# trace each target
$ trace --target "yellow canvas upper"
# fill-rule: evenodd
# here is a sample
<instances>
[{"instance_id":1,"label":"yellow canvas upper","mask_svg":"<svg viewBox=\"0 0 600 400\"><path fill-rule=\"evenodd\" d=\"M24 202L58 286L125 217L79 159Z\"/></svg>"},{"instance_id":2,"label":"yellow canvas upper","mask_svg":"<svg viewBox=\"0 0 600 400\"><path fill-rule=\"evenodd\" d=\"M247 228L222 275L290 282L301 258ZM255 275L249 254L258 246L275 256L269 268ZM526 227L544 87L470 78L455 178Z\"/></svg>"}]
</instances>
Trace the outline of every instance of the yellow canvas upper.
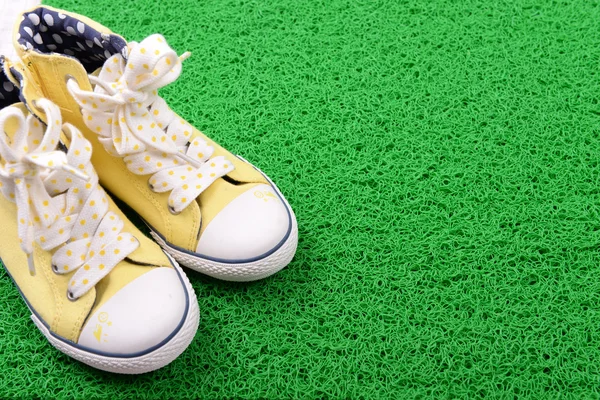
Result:
<instances>
[{"instance_id":1,"label":"yellow canvas upper","mask_svg":"<svg viewBox=\"0 0 600 400\"><path fill-rule=\"evenodd\" d=\"M0 233L0 259L30 306L49 327L51 331L69 340L76 342L87 318L127 284L156 267L171 267L171 263L160 247L141 233L118 208L109 197L109 210L117 214L124 223L124 231L133 234L139 241L139 247L115 267L112 271L85 294L75 301L68 300L67 293L72 274L56 274L51 270L52 256L56 250L46 251L34 243L33 260L36 273L32 275L27 267L28 263L27 256L21 248L17 230L17 205L0 194L0 219L3 223ZM24 104L13 105L26 112ZM10 137L11 124L9 120L8 127ZM41 112L38 117L46 117Z\"/></svg>"},{"instance_id":2,"label":"yellow canvas upper","mask_svg":"<svg viewBox=\"0 0 600 400\"><path fill-rule=\"evenodd\" d=\"M125 230L135 235L142 245L129 257L136 263L123 261L91 290L75 302L69 300L66 296L70 275L59 275L52 272L51 267L52 252L44 251L36 244L34 254L36 274L31 276L27 268L27 256L20 248L17 233L16 205L0 195L0 218L3 222L3 228L0 232L0 258L26 300L48 325L52 331L65 338L76 342L87 317L98 309L118 291L130 282L150 270L149 266L170 266L170 262L157 245L145 237L120 211L111 200L110 210L118 213L125 223Z\"/></svg>"},{"instance_id":3,"label":"yellow canvas upper","mask_svg":"<svg viewBox=\"0 0 600 400\"><path fill-rule=\"evenodd\" d=\"M34 261L36 268L36 274L32 276L27 268L27 256L20 248L17 233L17 221L16 206L0 195L0 218L3 222L3 227L0 231L0 258L26 300L31 306L49 326L51 330L69 340L76 341L86 318L92 309L96 298L96 289L91 290L75 302L69 301L66 295L69 281L69 276L54 274L51 269L51 253L43 251L39 246L34 245Z\"/></svg>"},{"instance_id":4,"label":"yellow canvas upper","mask_svg":"<svg viewBox=\"0 0 600 400\"><path fill-rule=\"evenodd\" d=\"M195 129L191 137L201 137L215 149L214 156L223 155L236 168L227 175L232 179L244 185L235 185L223 179L219 178L212 184L191 204L179 214L175 215L168 210L168 201L169 193L157 193L151 190L148 184L149 175L136 175L128 170L123 159L109 154L99 141L96 133L87 128L77 102L73 99L66 86L66 81L71 77L76 80L82 90L93 90L88 75L83 67L75 58L55 53L45 54L23 48L15 43L22 61L15 66L22 73L25 83L22 93L30 106L37 98L46 97L55 103L60 107L65 121L77 127L92 144L94 150L92 160L100 178L100 182L106 189L132 208L150 225L170 243L190 251L195 251L201 233L219 212L240 194L259 184L269 184L265 177L247 163L239 159ZM60 11L81 20L102 33L113 34L110 30L82 16L76 14Z\"/></svg>"}]
</instances>

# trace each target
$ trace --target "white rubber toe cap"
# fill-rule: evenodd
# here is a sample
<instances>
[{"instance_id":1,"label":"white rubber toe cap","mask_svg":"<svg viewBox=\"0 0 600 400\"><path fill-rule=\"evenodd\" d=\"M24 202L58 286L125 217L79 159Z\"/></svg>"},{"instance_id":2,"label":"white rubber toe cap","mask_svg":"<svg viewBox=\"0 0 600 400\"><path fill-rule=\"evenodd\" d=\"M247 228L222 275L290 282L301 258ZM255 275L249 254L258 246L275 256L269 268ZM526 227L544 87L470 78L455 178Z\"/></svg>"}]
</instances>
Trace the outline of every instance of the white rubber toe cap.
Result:
<instances>
[{"instance_id":1,"label":"white rubber toe cap","mask_svg":"<svg viewBox=\"0 0 600 400\"><path fill-rule=\"evenodd\" d=\"M200 239L196 250L198 254L232 262L241 262L267 255L279 245L289 232L290 226L290 216L285 205L278 196L274 188L269 185L263 184L252 188L240 195L225 207L207 226Z\"/></svg>"},{"instance_id":2,"label":"white rubber toe cap","mask_svg":"<svg viewBox=\"0 0 600 400\"><path fill-rule=\"evenodd\" d=\"M129 283L101 306L89 319L83 329L79 339L78 344L99 352L126 355L147 351L170 337L182 322L187 306L185 289L175 269L171 268L156 268Z\"/></svg>"}]
</instances>

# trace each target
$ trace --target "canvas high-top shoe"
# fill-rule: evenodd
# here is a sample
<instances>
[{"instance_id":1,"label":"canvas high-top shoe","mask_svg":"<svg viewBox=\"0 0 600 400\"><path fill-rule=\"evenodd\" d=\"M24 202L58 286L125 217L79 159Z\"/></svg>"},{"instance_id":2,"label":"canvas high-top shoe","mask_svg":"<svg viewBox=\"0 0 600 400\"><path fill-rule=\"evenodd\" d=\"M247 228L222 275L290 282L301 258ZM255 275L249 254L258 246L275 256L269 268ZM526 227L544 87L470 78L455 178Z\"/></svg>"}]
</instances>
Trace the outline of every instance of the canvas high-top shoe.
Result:
<instances>
[{"instance_id":1,"label":"canvas high-top shoe","mask_svg":"<svg viewBox=\"0 0 600 400\"><path fill-rule=\"evenodd\" d=\"M15 283L31 311L31 319L54 347L66 354L93 367L112 372L132 374L147 372L166 365L182 353L194 337L198 324L198 303L188 280L176 263L153 242L144 236L121 212L98 184L98 177L91 163L92 146L74 126L63 123L59 108L50 101L38 96L35 101L36 116L32 115L19 98L19 80L10 81L0 72L0 221L0 259ZM14 77L5 64L6 71Z\"/></svg>"},{"instance_id":2,"label":"canvas high-top shoe","mask_svg":"<svg viewBox=\"0 0 600 400\"><path fill-rule=\"evenodd\" d=\"M279 190L267 176L245 160L228 152L176 114L158 94L158 90L177 79L182 69L182 62L189 54L178 57L162 35L151 35L139 43L126 41L106 28L80 15L44 6L25 12L15 31L15 43L22 62L22 73L30 82L31 90L24 90L25 99L31 101L40 96L47 97L59 105L66 120L81 130L94 148L92 163L97 168L101 184L140 215L150 228L156 241L181 264L216 278L235 281L251 281L269 276L286 266L292 260L297 244L297 225L293 211Z\"/></svg>"}]
</instances>

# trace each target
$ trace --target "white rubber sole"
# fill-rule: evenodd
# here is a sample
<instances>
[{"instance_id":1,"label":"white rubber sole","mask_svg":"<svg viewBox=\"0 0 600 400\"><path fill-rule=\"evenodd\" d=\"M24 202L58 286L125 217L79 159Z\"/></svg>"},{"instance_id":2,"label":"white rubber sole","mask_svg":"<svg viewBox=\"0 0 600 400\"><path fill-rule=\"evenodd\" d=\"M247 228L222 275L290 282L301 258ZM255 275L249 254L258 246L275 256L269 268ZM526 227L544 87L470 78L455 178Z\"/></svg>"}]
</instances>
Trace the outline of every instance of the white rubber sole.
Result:
<instances>
[{"instance_id":1,"label":"white rubber sole","mask_svg":"<svg viewBox=\"0 0 600 400\"><path fill-rule=\"evenodd\" d=\"M196 296L187 277L179 266L175 266L180 273L189 297L187 317L177 333L165 344L149 353L134 357L112 357L100 355L80 349L54 336L35 314L31 315L33 322L55 348L67 355L94 368L110 372L124 374L139 374L149 372L164 367L178 357L189 345L197 332L199 321L199 310Z\"/></svg>"},{"instance_id":2,"label":"white rubber sole","mask_svg":"<svg viewBox=\"0 0 600 400\"><path fill-rule=\"evenodd\" d=\"M210 276L219 279L227 281L244 282L259 280L275 274L289 264L295 255L298 241L298 232L297 223L294 215L292 213L292 228L289 236L285 243L276 251L270 255L262 259L247 263L241 263L231 264L214 261L195 256L191 254L183 252L170 246L158 235L151 231L151 234L156 242L169 254L182 265L193 270Z\"/></svg>"},{"instance_id":3,"label":"white rubber sole","mask_svg":"<svg viewBox=\"0 0 600 400\"><path fill-rule=\"evenodd\" d=\"M298 241L298 228L295 215L289 204L276 185L267 177L263 174L269 181L284 202L290 214L292 224L290 233L286 241L273 253L261 259L252 262L244 263L225 263L211 260L196 256L173 247L157 234L150 228L150 232L155 241L170 255L183 266L215 278L227 281L244 282L256 281L270 276L276 273L288 265L293 258L296 252Z\"/></svg>"}]
</instances>

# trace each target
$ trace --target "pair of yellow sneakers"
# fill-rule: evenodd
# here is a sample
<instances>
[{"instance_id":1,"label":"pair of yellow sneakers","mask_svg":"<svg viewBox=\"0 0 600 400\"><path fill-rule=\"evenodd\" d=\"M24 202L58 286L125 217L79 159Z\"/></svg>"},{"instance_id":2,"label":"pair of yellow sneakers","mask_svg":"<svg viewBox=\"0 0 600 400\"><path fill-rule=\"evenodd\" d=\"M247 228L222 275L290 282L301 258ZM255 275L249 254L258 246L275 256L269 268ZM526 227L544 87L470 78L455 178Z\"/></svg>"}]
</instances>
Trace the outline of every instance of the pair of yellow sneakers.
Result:
<instances>
[{"instance_id":1,"label":"pair of yellow sneakers","mask_svg":"<svg viewBox=\"0 0 600 400\"><path fill-rule=\"evenodd\" d=\"M291 208L273 182L249 162L226 151L173 112L156 92L179 77L186 54L178 56L161 35L152 35L138 43L127 41L84 16L44 6L25 12L15 28L15 45L20 59L3 59L0 81L0 209L0 259L21 292L32 313L31 318L53 346L72 357L94 367L118 373L143 373L162 367L180 355L191 342L197 329L199 317L197 300L189 282L177 263L216 278L233 281L253 281L274 274L292 261L297 245L297 224ZM125 216L106 193L105 189L140 216L146 222L156 243L143 235Z\"/></svg>"}]
</instances>

